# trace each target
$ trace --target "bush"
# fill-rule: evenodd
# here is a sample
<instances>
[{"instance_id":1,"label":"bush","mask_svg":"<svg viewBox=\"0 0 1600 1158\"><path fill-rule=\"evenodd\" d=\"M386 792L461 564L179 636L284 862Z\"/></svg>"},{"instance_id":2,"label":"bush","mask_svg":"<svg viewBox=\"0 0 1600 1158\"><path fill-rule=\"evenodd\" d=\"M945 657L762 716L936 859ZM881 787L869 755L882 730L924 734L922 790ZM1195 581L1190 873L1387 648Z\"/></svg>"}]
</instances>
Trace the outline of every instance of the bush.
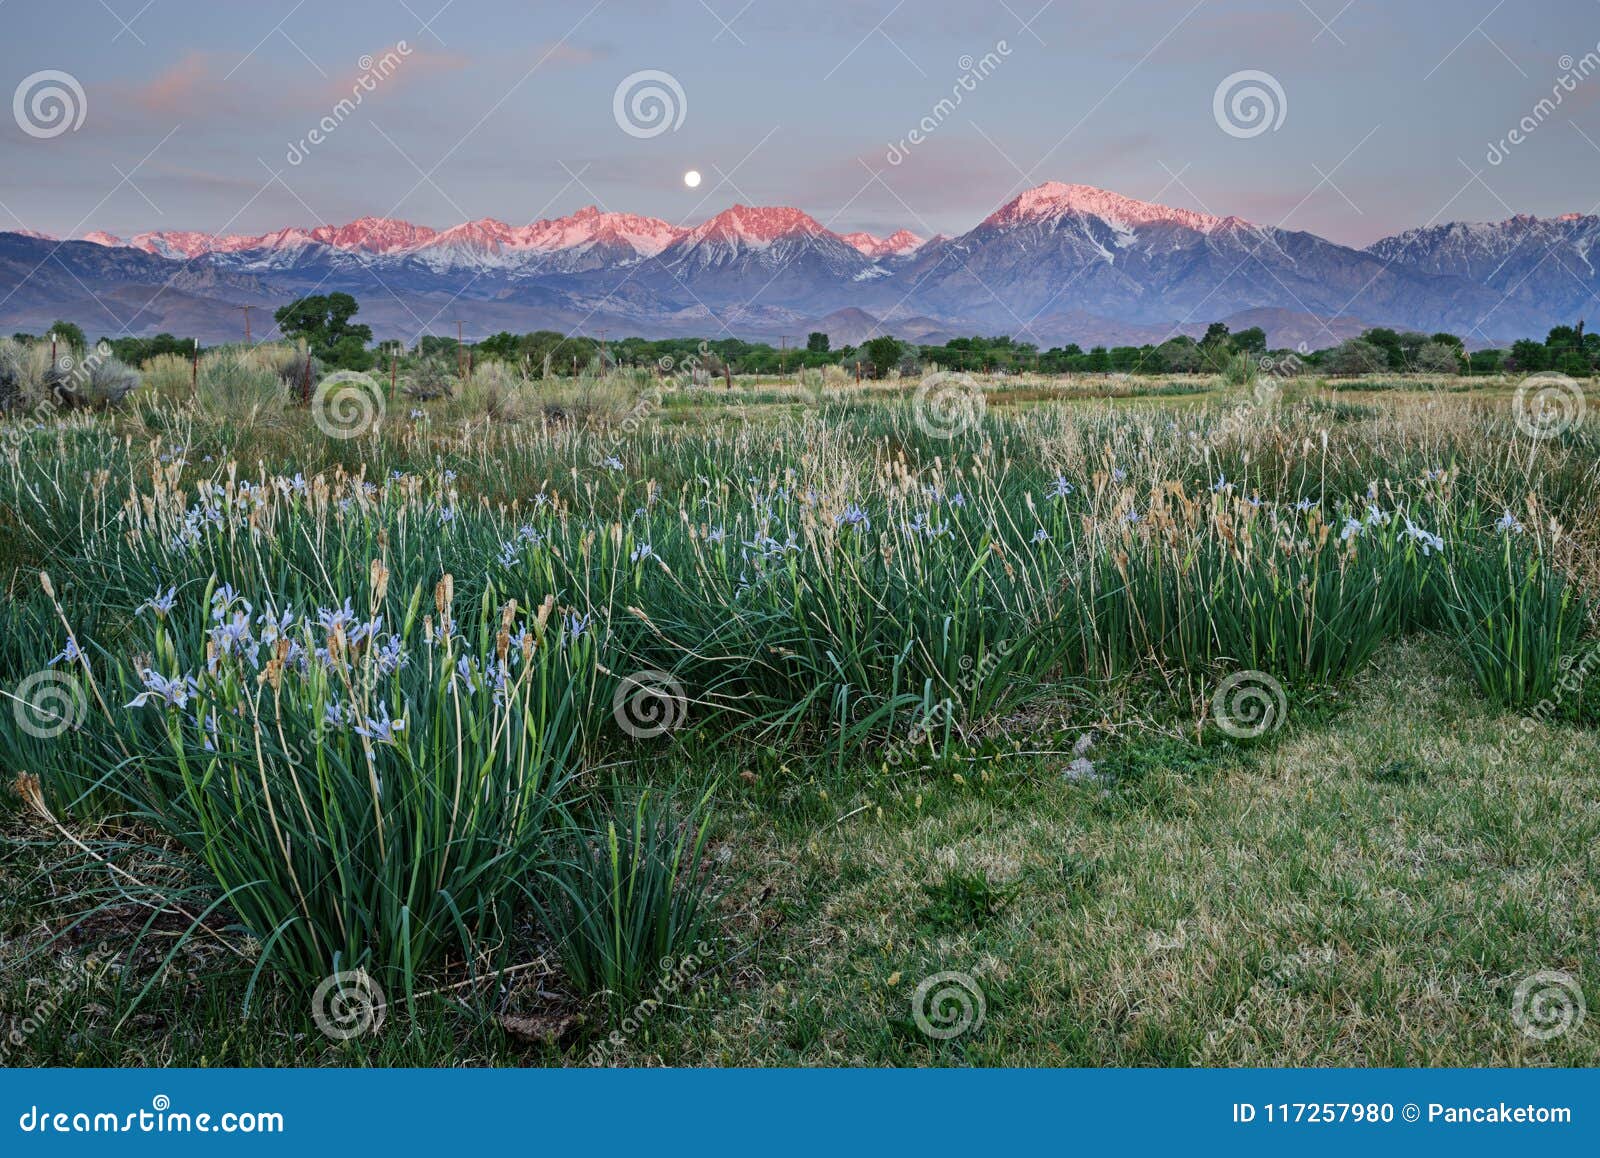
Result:
<instances>
[{"instance_id":1,"label":"bush","mask_svg":"<svg viewBox=\"0 0 1600 1158\"><path fill-rule=\"evenodd\" d=\"M408 376L403 390L407 397L421 401L425 401L451 397L454 392L454 386L457 375L456 369L441 358L425 358L420 361L417 366Z\"/></svg>"},{"instance_id":2,"label":"bush","mask_svg":"<svg viewBox=\"0 0 1600 1158\"><path fill-rule=\"evenodd\" d=\"M204 359L196 388L200 409L216 419L257 418L280 413L287 401L281 380L270 371L254 366L231 351L224 351Z\"/></svg>"}]
</instances>

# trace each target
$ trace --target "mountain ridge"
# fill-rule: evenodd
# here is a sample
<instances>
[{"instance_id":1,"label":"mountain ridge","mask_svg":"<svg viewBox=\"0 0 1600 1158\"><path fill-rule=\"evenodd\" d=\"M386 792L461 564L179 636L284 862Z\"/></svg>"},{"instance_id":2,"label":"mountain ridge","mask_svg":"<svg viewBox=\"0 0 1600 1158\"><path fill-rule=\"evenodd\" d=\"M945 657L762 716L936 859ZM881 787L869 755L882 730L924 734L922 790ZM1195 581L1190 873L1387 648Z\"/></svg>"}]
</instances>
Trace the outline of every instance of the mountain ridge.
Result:
<instances>
[{"instance_id":1,"label":"mountain ridge","mask_svg":"<svg viewBox=\"0 0 1600 1158\"><path fill-rule=\"evenodd\" d=\"M370 215L342 225L290 226L259 235L166 231L120 237L98 232L67 244L11 233L10 249L72 247L87 275L78 298L112 330L131 321L87 300L114 286L215 274L199 291L217 294L214 329L232 329L238 304L275 304L306 292L340 290L361 294L380 336L401 336L452 303L503 328L599 326L663 334L724 332L774 337L850 309L889 329L899 323L950 333L1001 332L1040 344L1187 331L1198 323L1255 312L1298 340L1333 344L1357 323L1456 332L1478 345L1541 334L1592 306L1600 292L1600 217L1579 214L1421 227L1355 249L1313 235L1131 198L1093 186L1049 181L1012 197L962 235L924 239L910 231L837 233L797 207L735 204L693 225L587 206L570 215L515 226L487 217L440 228ZM18 283L0 307L0 322L56 307L37 301L27 261L14 261ZM120 260L92 261L91 250L140 254L174 268ZM63 306L75 293L52 283L46 298Z\"/></svg>"}]
</instances>

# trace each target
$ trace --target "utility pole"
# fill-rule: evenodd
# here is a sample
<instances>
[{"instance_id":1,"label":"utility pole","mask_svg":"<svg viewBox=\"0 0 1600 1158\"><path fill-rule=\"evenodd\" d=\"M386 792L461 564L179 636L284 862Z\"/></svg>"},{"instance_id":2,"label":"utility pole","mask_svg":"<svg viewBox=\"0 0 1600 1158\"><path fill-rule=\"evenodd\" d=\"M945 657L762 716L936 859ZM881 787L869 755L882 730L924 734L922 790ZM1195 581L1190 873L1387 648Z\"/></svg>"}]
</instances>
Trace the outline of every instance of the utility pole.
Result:
<instances>
[{"instance_id":1,"label":"utility pole","mask_svg":"<svg viewBox=\"0 0 1600 1158\"><path fill-rule=\"evenodd\" d=\"M781 344L780 349L780 377L784 376L786 372L786 361L787 335L783 335L780 339Z\"/></svg>"},{"instance_id":2,"label":"utility pole","mask_svg":"<svg viewBox=\"0 0 1600 1158\"><path fill-rule=\"evenodd\" d=\"M465 349L462 328L464 324L462 320L456 320L455 324L458 326L458 377L465 381Z\"/></svg>"},{"instance_id":3,"label":"utility pole","mask_svg":"<svg viewBox=\"0 0 1600 1158\"><path fill-rule=\"evenodd\" d=\"M250 323L250 311L256 307L249 305L234 306L235 309L243 312L244 316L245 343L248 345L252 343Z\"/></svg>"},{"instance_id":4,"label":"utility pole","mask_svg":"<svg viewBox=\"0 0 1600 1158\"><path fill-rule=\"evenodd\" d=\"M606 340L607 328L602 327L598 329L599 337L600 373L603 378L605 374L607 366L607 353Z\"/></svg>"}]
</instances>

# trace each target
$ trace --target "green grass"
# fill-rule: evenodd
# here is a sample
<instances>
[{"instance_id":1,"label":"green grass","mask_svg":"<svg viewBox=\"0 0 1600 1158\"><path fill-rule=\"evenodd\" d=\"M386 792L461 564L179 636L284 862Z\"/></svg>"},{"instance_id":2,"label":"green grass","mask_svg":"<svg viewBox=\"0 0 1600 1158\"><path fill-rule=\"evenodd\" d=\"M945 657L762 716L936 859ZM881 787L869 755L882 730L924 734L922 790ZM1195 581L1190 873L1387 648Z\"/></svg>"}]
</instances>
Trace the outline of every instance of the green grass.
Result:
<instances>
[{"instance_id":1,"label":"green grass","mask_svg":"<svg viewBox=\"0 0 1600 1158\"><path fill-rule=\"evenodd\" d=\"M159 400L26 432L0 467L0 550L8 567L0 687L27 699L41 677L62 689L75 726L0 730L0 750L29 802L0 809L0 1014L17 1027L46 999L50 1012L17 1049L54 1064L486 1063L491 1064L1592 1064L1594 1024L1539 1044L1510 1024L1511 990L1541 969L1584 976L1598 921L1591 863L1598 690L1592 623L1600 473L1591 426L1536 445L1518 439L1501 400L1387 388L1353 405L1299 384L1274 407L1224 383L988 382L989 418L950 440L924 429L907 383L793 392L785 383L666 396L670 421L610 426L600 412L554 422L536 399L500 398L492 425L452 404L343 444L319 436L292 406L263 422ZM318 980L354 969L383 988L383 1032L337 1044L311 1017ZM947 1041L926 1034L911 1004L923 980L951 972L983 1000L983 1024ZM1241 676L1282 696L1263 736L1241 735L1212 700ZM583 392L615 403L632 387L619 380Z\"/></svg>"},{"instance_id":2,"label":"green grass","mask_svg":"<svg viewBox=\"0 0 1600 1158\"><path fill-rule=\"evenodd\" d=\"M1396 1065L1600 1065L1596 1021L1545 1044L1523 1036L1511 1020L1512 990L1531 973L1561 969L1581 979L1593 1006L1592 946L1600 930L1600 892L1589 851L1600 837L1600 735L1566 725L1538 724L1530 731L1476 695L1469 674L1441 639L1396 646L1306 727L1292 719L1268 746L1207 755L1172 737L1151 743L1136 731L1106 760L1111 786L1065 784L1062 757L996 759L961 782L927 768L891 784L864 766L822 790L795 766L732 792L706 848L735 889L719 911L730 937L709 966L607 1059L626 1064ZM67 988L61 1008L17 1055L29 1064L585 1064L601 1017L551 1045L506 1032L498 1018L553 1017L576 1006L557 976L515 975L491 1001L422 999L414 1016L395 1011L381 1035L335 1045L315 1030L306 1000L270 988L248 1021L239 1014L248 971L220 947L192 937L134 1018L121 1028L109 978L71 988L63 947L43 948L44 931L65 925L91 872L62 870L62 852L36 824L14 816L4 863L5 1007L15 1017L32 995ZM907 1028L916 983L946 969L971 973L985 995L987 1019L977 1034L937 1043ZM920 912L958 881L953 894L979 900L975 919L927 921ZM131 909L84 931L118 946L144 917ZM983 898L989 889L1013 894L997 908ZM742 760L712 761L726 775Z\"/></svg>"}]
</instances>

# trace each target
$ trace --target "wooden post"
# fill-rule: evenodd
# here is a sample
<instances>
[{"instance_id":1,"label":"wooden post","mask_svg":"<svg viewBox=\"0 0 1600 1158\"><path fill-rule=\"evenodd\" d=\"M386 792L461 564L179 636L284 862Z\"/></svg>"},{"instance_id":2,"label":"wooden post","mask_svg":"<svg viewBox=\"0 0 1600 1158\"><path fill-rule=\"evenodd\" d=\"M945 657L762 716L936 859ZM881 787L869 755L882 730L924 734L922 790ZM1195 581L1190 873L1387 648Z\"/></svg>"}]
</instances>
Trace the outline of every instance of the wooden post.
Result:
<instances>
[{"instance_id":1,"label":"wooden post","mask_svg":"<svg viewBox=\"0 0 1600 1158\"><path fill-rule=\"evenodd\" d=\"M398 401L397 386L397 350L391 348L391 404L396 404Z\"/></svg>"},{"instance_id":2,"label":"wooden post","mask_svg":"<svg viewBox=\"0 0 1600 1158\"><path fill-rule=\"evenodd\" d=\"M861 362L858 360L855 364L855 373L857 386L861 384L862 378Z\"/></svg>"},{"instance_id":3,"label":"wooden post","mask_svg":"<svg viewBox=\"0 0 1600 1158\"><path fill-rule=\"evenodd\" d=\"M50 335L51 339L51 351L52 349L51 362L52 375L57 371L57 348L58 336L53 330Z\"/></svg>"},{"instance_id":4,"label":"wooden post","mask_svg":"<svg viewBox=\"0 0 1600 1158\"><path fill-rule=\"evenodd\" d=\"M309 408L311 401L311 377L312 357L308 348L303 372L302 391L302 403Z\"/></svg>"},{"instance_id":5,"label":"wooden post","mask_svg":"<svg viewBox=\"0 0 1600 1158\"><path fill-rule=\"evenodd\" d=\"M198 340L194 338L193 345L191 383L193 397L197 398L198 394L197 384L198 368Z\"/></svg>"}]
</instances>

